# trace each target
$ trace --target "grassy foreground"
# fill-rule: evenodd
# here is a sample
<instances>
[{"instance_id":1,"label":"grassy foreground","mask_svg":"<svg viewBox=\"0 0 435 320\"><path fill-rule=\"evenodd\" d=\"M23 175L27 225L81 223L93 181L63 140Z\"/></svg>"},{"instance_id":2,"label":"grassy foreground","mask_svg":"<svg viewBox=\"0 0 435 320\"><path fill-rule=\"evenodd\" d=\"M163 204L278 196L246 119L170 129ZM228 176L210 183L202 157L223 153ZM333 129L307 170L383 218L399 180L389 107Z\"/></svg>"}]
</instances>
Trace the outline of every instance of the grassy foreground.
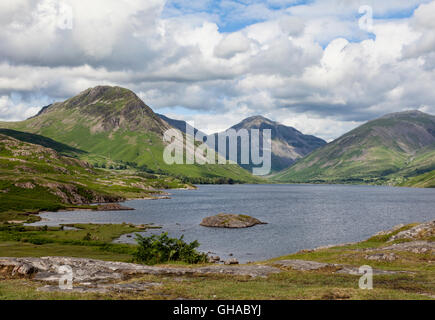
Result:
<instances>
[{"instance_id":1,"label":"grassy foreground","mask_svg":"<svg viewBox=\"0 0 435 320\"><path fill-rule=\"evenodd\" d=\"M395 243L402 243L407 240L388 241L391 237L401 231L409 229L415 225L409 225L385 235L376 236L359 243L316 250L304 250L298 253L257 263L266 265L277 266L279 261L285 259L296 259L358 266L367 265L380 270L401 271L401 273L384 275L374 275L373 290L361 290L358 286L359 275L339 274L329 267L314 271L298 271L280 266L282 272L263 278L252 278L243 276L223 275L188 275L182 276L160 275L146 275L127 280L122 283L135 282L154 282L162 284L142 292L122 293L118 292L104 293L41 292L36 290L43 284L27 279L0 278L0 299L174 299L178 298L189 299L435 299L435 269L432 252L416 253L405 251L393 251L396 257L394 261L380 261L366 260L367 252L392 253L389 249L382 249ZM137 227L128 224L118 225L74 225L79 230L62 230L58 228L34 228L3 225L0 234L0 256L69 256L93 258L116 261L130 261L135 246L109 243L122 234L140 231ZM427 234L418 240L435 241L433 235Z\"/></svg>"},{"instance_id":2,"label":"grassy foreground","mask_svg":"<svg viewBox=\"0 0 435 320\"><path fill-rule=\"evenodd\" d=\"M152 226L135 226L131 224L122 224L118 225L112 224L77 224L69 225L65 228L59 227L47 227L43 226L39 227L16 225L0 224L0 256L5 257L30 257L53 256L64 256L90 258L103 260L128 262L132 260L132 255L135 248L133 245L112 243L113 240L125 234L143 231Z\"/></svg>"}]
</instances>

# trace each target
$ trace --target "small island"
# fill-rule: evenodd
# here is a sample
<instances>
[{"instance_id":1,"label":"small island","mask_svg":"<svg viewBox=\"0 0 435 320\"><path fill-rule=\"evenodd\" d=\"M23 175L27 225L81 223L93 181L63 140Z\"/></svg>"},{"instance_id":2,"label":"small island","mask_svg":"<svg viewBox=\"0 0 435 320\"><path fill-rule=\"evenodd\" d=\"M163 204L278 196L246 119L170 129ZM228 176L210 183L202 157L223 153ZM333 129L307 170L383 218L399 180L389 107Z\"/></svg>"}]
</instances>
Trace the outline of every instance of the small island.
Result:
<instances>
[{"instance_id":1,"label":"small island","mask_svg":"<svg viewBox=\"0 0 435 320\"><path fill-rule=\"evenodd\" d=\"M244 228L251 227L258 224L268 224L255 218L251 217L247 215L241 215L220 213L220 214L213 216L204 218L200 224L202 226L208 227L227 228Z\"/></svg>"}]
</instances>

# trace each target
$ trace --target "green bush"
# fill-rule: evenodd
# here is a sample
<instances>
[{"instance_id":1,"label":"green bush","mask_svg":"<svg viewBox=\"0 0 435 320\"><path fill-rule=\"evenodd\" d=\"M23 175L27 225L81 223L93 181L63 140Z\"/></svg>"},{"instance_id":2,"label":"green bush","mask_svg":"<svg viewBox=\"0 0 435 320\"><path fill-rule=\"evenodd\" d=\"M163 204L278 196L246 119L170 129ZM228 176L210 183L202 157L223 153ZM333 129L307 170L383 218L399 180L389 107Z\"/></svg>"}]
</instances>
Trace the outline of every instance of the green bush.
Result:
<instances>
[{"instance_id":1,"label":"green bush","mask_svg":"<svg viewBox=\"0 0 435 320\"><path fill-rule=\"evenodd\" d=\"M91 241L92 239L91 234L89 232L83 237L83 241Z\"/></svg>"},{"instance_id":2,"label":"green bush","mask_svg":"<svg viewBox=\"0 0 435 320\"><path fill-rule=\"evenodd\" d=\"M187 243L183 240L184 236L182 236L178 239L174 238L169 238L167 233L163 233L160 235L155 235L144 237L138 234L136 236L136 240L138 244L138 247L134 254L135 261L147 264L151 264L164 263L172 261L180 261L192 264L206 262L207 255L196 251L200 244L196 240L190 243Z\"/></svg>"}]
</instances>

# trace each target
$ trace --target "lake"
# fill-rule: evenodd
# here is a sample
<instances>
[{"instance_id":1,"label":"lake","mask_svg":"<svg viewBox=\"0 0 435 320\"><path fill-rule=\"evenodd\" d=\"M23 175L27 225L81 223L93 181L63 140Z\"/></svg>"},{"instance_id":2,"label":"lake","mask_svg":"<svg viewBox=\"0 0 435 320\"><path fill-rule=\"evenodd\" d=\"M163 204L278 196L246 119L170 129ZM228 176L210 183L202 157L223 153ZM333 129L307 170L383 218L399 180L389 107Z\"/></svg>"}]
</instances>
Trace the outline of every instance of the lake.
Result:
<instances>
[{"instance_id":1,"label":"lake","mask_svg":"<svg viewBox=\"0 0 435 320\"><path fill-rule=\"evenodd\" d=\"M171 199L126 201L125 205L137 209L133 211L108 211L104 212L86 211L45 213L41 214L42 220L34 225L54 225L72 223L122 223L147 224L152 223L163 227L146 233L154 233L169 232L169 236L178 237L184 235L187 241L198 240L201 244L200 250L206 252L210 251L224 259L231 254L241 262L264 260L295 252L299 250L332 244L359 241L363 240L382 230L388 229L400 223L422 222L435 219L435 189L417 189L374 186L321 185L201 185L198 190L170 190ZM220 212L249 215L268 223L245 229L231 229L209 228L198 226L202 219ZM117 241L134 242L133 238L124 236Z\"/></svg>"}]
</instances>

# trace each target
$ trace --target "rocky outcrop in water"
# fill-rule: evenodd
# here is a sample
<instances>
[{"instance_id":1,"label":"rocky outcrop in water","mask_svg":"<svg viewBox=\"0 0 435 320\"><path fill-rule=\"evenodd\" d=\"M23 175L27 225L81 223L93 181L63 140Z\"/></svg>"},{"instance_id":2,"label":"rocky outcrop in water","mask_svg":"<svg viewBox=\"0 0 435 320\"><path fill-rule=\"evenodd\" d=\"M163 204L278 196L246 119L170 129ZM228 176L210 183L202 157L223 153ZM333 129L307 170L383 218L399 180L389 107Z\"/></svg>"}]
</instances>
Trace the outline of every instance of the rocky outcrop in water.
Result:
<instances>
[{"instance_id":1,"label":"rocky outcrop in water","mask_svg":"<svg viewBox=\"0 0 435 320\"><path fill-rule=\"evenodd\" d=\"M258 224L267 224L257 219L246 215L242 215L230 214L221 213L214 216L208 217L203 219L200 225L205 227L228 228L244 228L251 227Z\"/></svg>"}]
</instances>

